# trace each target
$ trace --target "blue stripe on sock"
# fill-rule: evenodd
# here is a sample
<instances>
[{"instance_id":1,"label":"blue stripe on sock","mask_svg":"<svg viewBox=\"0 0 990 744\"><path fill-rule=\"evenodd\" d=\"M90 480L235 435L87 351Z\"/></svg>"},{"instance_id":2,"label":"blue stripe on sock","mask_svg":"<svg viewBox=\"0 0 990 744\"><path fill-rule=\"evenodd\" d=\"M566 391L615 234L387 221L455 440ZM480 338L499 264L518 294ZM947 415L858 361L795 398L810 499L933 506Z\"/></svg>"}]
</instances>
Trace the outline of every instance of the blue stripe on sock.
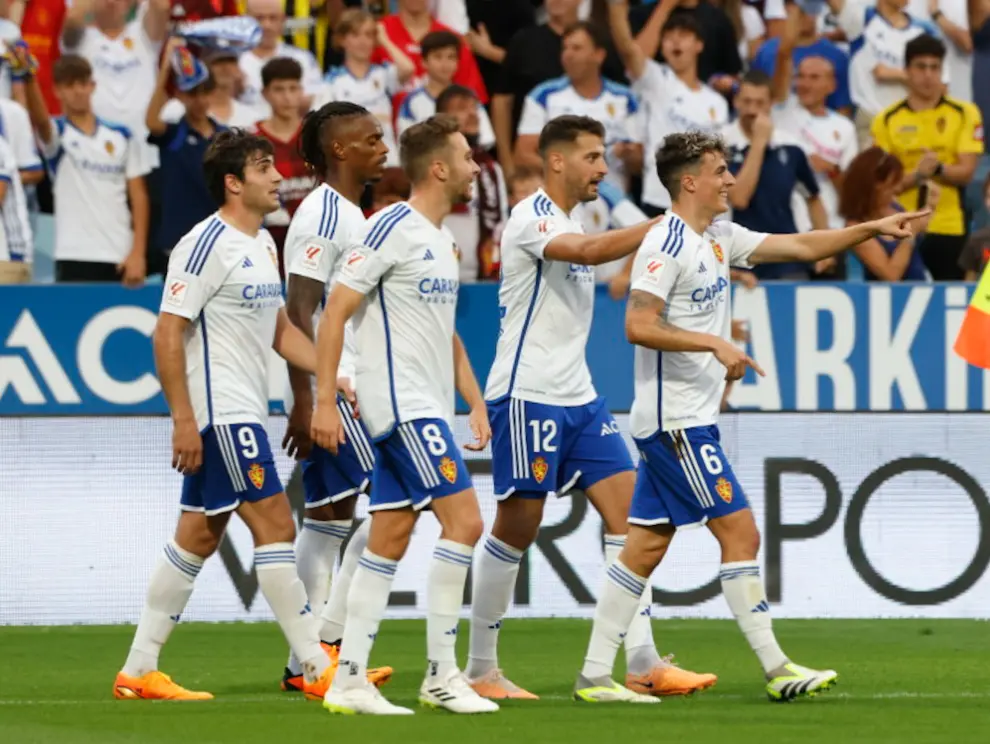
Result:
<instances>
[{"instance_id":1,"label":"blue stripe on sock","mask_svg":"<svg viewBox=\"0 0 990 744\"><path fill-rule=\"evenodd\" d=\"M497 559L510 564L518 564L521 560L522 555L516 555L508 551L501 545L490 540L487 540L484 547L487 552Z\"/></svg>"},{"instance_id":2,"label":"blue stripe on sock","mask_svg":"<svg viewBox=\"0 0 990 744\"><path fill-rule=\"evenodd\" d=\"M641 596L646 587L646 582L630 573L629 571L621 568L614 563L608 570L607 574L608 578L637 597Z\"/></svg>"},{"instance_id":3,"label":"blue stripe on sock","mask_svg":"<svg viewBox=\"0 0 990 744\"><path fill-rule=\"evenodd\" d=\"M744 576L760 576L760 569L757 567L749 567L745 568L733 569L719 571L719 579L726 580L737 578Z\"/></svg>"},{"instance_id":4,"label":"blue stripe on sock","mask_svg":"<svg viewBox=\"0 0 990 744\"><path fill-rule=\"evenodd\" d=\"M472 561L472 557L456 553L447 549L436 547L432 556L436 559L462 566L470 566Z\"/></svg>"},{"instance_id":5,"label":"blue stripe on sock","mask_svg":"<svg viewBox=\"0 0 990 744\"><path fill-rule=\"evenodd\" d=\"M622 537L606 537L604 541L604 545L609 545L622 547L626 545L626 540L624 536Z\"/></svg>"},{"instance_id":6,"label":"blue stripe on sock","mask_svg":"<svg viewBox=\"0 0 990 744\"><path fill-rule=\"evenodd\" d=\"M377 574L388 577L393 577L395 573L395 566L386 566L369 561L362 557L358 563L359 567Z\"/></svg>"},{"instance_id":7,"label":"blue stripe on sock","mask_svg":"<svg viewBox=\"0 0 990 744\"><path fill-rule=\"evenodd\" d=\"M164 551L165 558L178 570L193 579L197 577L200 568L182 558L171 545L166 544Z\"/></svg>"},{"instance_id":8,"label":"blue stripe on sock","mask_svg":"<svg viewBox=\"0 0 990 744\"><path fill-rule=\"evenodd\" d=\"M336 525L331 525L318 522L305 522L303 528L331 536L344 538L349 534L350 528Z\"/></svg>"}]
</instances>

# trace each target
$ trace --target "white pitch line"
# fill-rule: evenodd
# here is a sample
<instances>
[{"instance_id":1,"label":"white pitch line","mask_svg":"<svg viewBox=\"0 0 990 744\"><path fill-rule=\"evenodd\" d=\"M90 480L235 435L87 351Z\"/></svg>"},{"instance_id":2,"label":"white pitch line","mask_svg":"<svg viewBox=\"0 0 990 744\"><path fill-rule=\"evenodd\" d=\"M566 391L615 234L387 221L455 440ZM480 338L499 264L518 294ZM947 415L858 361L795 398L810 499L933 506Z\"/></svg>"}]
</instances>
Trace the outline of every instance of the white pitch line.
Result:
<instances>
[{"instance_id":1,"label":"white pitch line","mask_svg":"<svg viewBox=\"0 0 990 744\"><path fill-rule=\"evenodd\" d=\"M990 691L971 692L963 691L951 693L896 691L880 693L862 694L832 691L823 694L823 699L837 698L848 700L887 700L910 699L931 700L950 699L990 699ZM295 696L251 695L238 695L236 696L222 696L210 701L194 701L171 703L167 701L153 701L157 703L195 706L199 705L259 703L285 703L300 705L307 701ZM90 706L115 705L126 707L137 701L121 701L109 699L91 700L38 700L0 699L0 706L58 706L69 705ZM762 695L721 694L715 691L708 691L701 694L714 700L754 700L761 699ZM557 695L542 695L541 699L547 701L572 701L571 696Z\"/></svg>"}]
</instances>

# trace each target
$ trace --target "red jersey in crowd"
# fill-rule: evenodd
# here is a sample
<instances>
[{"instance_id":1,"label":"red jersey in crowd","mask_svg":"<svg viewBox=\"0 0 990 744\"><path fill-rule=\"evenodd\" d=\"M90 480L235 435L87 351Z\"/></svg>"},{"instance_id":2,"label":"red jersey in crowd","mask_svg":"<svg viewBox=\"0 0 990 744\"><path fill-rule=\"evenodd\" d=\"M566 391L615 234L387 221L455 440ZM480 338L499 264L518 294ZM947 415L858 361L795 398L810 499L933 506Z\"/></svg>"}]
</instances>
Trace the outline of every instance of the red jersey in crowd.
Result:
<instances>
[{"instance_id":1,"label":"red jersey in crowd","mask_svg":"<svg viewBox=\"0 0 990 744\"><path fill-rule=\"evenodd\" d=\"M309 171L305 162L298 151L298 143L301 127L288 142L279 139L266 129L261 121L255 125L258 134L269 140L273 144L275 165L282 177L279 196L282 208L266 217L265 225L274 238L278 250L280 274L285 277L283 254L284 243L290 219L302 201L316 185L316 179Z\"/></svg>"},{"instance_id":2,"label":"red jersey in crowd","mask_svg":"<svg viewBox=\"0 0 990 744\"><path fill-rule=\"evenodd\" d=\"M476 60L468 45L462 40L457 71L452 82L467 87L475 92L482 104L488 103L488 94ZM384 18L382 22L391 41L402 50L416 66L416 76L421 76L425 74L419 43L413 39L398 15L391 15ZM375 50L372 59L372 63L381 64L387 62L390 58L384 48L379 46ZM428 32L441 31L452 31L446 26L434 20ZM394 104L398 110L398 100Z\"/></svg>"},{"instance_id":3,"label":"red jersey in crowd","mask_svg":"<svg viewBox=\"0 0 990 744\"><path fill-rule=\"evenodd\" d=\"M186 22L204 20L216 17L235 16L240 14L237 0L172 0L172 19Z\"/></svg>"},{"instance_id":4,"label":"red jersey in crowd","mask_svg":"<svg viewBox=\"0 0 990 744\"><path fill-rule=\"evenodd\" d=\"M49 112L54 116L61 112L59 100L55 97L51 73L52 66L60 55L58 40L66 13L66 5L64 0L33 0L26 5L21 26L21 36L29 46L33 55L37 58L39 64L37 79Z\"/></svg>"}]
</instances>

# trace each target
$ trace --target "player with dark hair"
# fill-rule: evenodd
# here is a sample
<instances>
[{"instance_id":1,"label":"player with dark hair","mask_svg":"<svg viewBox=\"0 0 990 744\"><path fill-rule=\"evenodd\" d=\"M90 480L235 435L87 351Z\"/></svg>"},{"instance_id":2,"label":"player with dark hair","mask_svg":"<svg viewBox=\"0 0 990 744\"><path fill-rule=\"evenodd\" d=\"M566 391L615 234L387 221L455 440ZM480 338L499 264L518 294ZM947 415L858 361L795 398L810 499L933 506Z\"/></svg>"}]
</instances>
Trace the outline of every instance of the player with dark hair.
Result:
<instances>
[{"instance_id":1,"label":"player with dark hair","mask_svg":"<svg viewBox=\"0 0 990 744\"><path fill-rule=\"evenodd\" d=\"M295 533L293 514L278 475L265 429L268 415L267 358L271 347L294 366L313 372L317 360L312 342L290 322L284 308L273 239L262 227L264 216L277 208L280 176L274 165L271 144L256 135L235 130L218 133L205 153L204 164L207 186L221 208L180 240L171 255L153 344L157 370L173 421L172 466L184 476L178 525L152 575L145 604L127 660L115 680L113 692L117 699L211 700L211 693L187 691L158 670L159 653L186 607L199 571L217 547L235 510L251 531L255 544L254 563L260 587L296 656L302 660L305 694L321 698L330 684L330 660L319 642L318 627L297 574L292 543Z\"/></svg>"},{"instance_id":2,"label":"player with dark hair","mask_svg":"<svg viewBox=\"0 0 990 744\"><path fill-rule=\"evenodd\" d=\"M439 115L411 127L400 138L400 160L413 186L409 200L384 209L369 219L360 244L345 258L321 319L318 346L317 398L312 427L313 441L335 453L352 438L338 405L337 386L347 321L353 316L359 354L355 377L360 413L375 444L374 483L370 496L370 531L347 597L347 617L340 653L340 670L323 702L330 712L382 715L411 714L411 710L390 704L366 678L367 661L388 601L398 561L403 557L420 512L429 505L442 528L427 576L427 674L420 689L420 703L458 713L497 712L498 705L475 694L457 665L455 652L457 624L474 547L483 529L476 493L452 434L455 388L471 408L469 422L476 441L466 447L477 452L487 445L491 434L482 394L455 326L459 268L453 237L441 224L455 206L469 202L478 170L469 146L453 118Z\"/></svg>"},{"instance_id":3,"label":"player with dark hair","mask_svg":"<svg viewBox=\"0 0 990 744\"><path fill-rule=\"evenodd\" d=\"M740 379L749 367L762 375L760 367L730 340L730 266L748 268L758 263L822 260L877 236L909 238L928 212L901 213L841 229L782 235L757 233L716 217L729 210L728 194L735 181L727 165L724 144L717 136L697 132L668 135L656 155L658 177L673 199L670 213L650 230L636 256L626 317L626 335L635 348L635 397L630 415L630 429L641 455L629 517L628 540L612 567L598 604L586 660L575 687L575 697L586 700L585 690L610 684L615 655L639 609L642 593L679 527L707 525L721 546L720 578L726 602L763 667L769 699L783 701L829 689L837 679L836 671L811 669L793 663L781 650L772 631L770 610L757 559L760 537L752 512L720 444L717 422L724 381Z\"/></svg>"},{"instance_id":4,"label":"player with dark hair","mask_svg":"<svg viewBox=\"0 0 990 744\"><path fill-rule=\"evenodd\" d=\"M606 173L604 125L591 117L566 115L550 120L539 135L538 150L544 162L544 187L514 208L501 240L502 278L499 294L501 329L485 395L493 428L493 473L497 510L495 523L476 566L468 674L476 691L490 698L535 698L505 677L496 661L499 630L511 599L522 556L536 538L548 496L563 496L576 487L584 491L604 522L606 565L611 563L623 544L635 476L632 460L604 398L594 388L585 358L592 319L595 294L594 267L632 254L651 226L651 222L597 235L586 235L574 211L579 204L595 201ZM637 691L616 685L586 693L600 701L657 702L650 694L683 693L715 684L714 675L697 675L662 662L654 647L649 616L652 591L643 591L642 614L627 638L630 678L641 687Z\"/></svg>"},{"instance_id":5,"label":"player with dark hair","mask_svg":"<svg viewBox=\"0 0 990 744\"><path fill-rule=\"evenodd\" d=\"M315 317L329 292L343 255L359 240L366 221L359 204L365 185L382 177L388 151L379 120L363 107L349 102L331 102L306 116L299 135L300 155L322 183L302 201L288 229L285 245L285 263L288 276L287 309L290 320L314 340ZM310 429L314 401L311 372L289 365L288 424L283 444L289 455L301 459L306 508L302 530L297 541L298 569L314 612L323 614L321 636L336 668L346 611L346 596L369 530L367 520L352 538L328 596L331 575L342 544L351 530L357 496L368 491L374 460L373 447L362 422L355 416L355 398L351 387L356 359L350 342L339 371L337 404L350 437L335 455L311 444ZM304 683L299 659L292 653L283 676L282 690L302 690ZM392 675L390 667L368 672L373 682L381 685Z\"/></svg>"}]
</instances>

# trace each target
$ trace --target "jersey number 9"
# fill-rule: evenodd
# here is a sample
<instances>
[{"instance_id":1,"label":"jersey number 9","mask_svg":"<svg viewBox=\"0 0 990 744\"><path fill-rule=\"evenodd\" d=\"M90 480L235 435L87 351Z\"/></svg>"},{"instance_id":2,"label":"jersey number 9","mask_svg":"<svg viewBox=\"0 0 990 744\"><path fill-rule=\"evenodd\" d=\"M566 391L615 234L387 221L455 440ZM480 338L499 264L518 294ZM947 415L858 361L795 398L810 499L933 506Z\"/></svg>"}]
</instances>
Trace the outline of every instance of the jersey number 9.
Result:
<instances>
[{"instance_id":1,"label":"jersey number 9","mask_svg":"<svg viewBox=\"0 0 990 744\"><path fill-rule=\"evenodd\" d=\"M248 460L256 459L260 452L255 434L252 428L248 427L241 427L238 431L238 440L241 446L241 451L244 458Z\"/></svg>"}]
</instances>

